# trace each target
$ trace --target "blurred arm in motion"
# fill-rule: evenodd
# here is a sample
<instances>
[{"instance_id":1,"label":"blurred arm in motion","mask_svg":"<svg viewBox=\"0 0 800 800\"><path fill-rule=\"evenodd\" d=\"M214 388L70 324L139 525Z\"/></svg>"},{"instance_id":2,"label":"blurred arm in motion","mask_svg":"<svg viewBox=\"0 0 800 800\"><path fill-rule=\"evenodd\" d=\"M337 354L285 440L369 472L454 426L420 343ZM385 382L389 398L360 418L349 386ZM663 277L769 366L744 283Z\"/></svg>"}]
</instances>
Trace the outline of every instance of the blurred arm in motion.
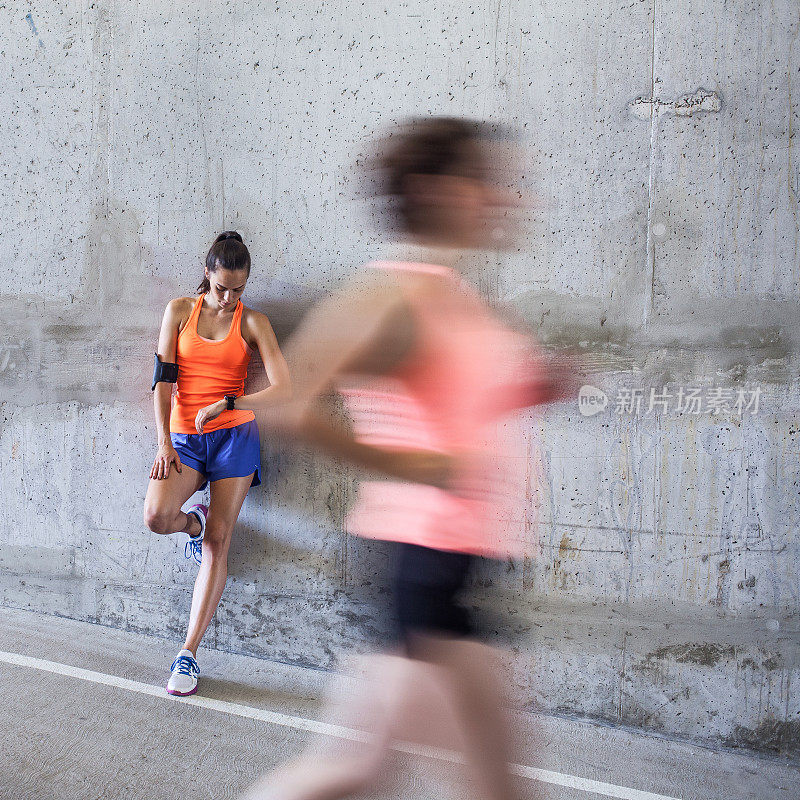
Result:
<instances>
[{"instance_id":1,"label":"blurred arm in motion","mask_svg":"<svg viewBox=\"0 0 800 800\"><path fill-rule=\"evenodd\" d=\"M290 436L322 450L331 456L360 466L364 469L404 480L445 487L451 471L451 460L446 454L427 450L403 450L372 446L358 441L319 407L318 399L334 388L338 378L347 373L384 374L403 358L413 333L413 323L400 291L392 282L378 276L372 276L323 301L310 311L284 350L292 377L293 393L291 402L269 412L267 424Z\"/></svg>"}]
</instances>

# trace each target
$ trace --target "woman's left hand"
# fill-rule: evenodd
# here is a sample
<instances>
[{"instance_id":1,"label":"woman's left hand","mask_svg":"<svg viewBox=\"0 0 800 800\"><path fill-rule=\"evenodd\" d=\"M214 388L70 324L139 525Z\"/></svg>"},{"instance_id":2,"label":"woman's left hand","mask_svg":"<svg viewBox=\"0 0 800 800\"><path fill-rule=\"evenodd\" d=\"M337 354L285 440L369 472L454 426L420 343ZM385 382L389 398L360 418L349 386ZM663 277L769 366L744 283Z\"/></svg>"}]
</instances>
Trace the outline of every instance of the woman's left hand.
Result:
<instances>
[{"instance_id":1,"label":"woman's left hand","mask_svg":"<svg viewBox=\"0 0 800 800\"><path fill-rule=\"evenodd\" d=\"M204 426L207 422L216 418L225 410L227 405L223 399L199 410L196 416L195 425L198 434L202 434Z\"/></svg>"}]
</instances>

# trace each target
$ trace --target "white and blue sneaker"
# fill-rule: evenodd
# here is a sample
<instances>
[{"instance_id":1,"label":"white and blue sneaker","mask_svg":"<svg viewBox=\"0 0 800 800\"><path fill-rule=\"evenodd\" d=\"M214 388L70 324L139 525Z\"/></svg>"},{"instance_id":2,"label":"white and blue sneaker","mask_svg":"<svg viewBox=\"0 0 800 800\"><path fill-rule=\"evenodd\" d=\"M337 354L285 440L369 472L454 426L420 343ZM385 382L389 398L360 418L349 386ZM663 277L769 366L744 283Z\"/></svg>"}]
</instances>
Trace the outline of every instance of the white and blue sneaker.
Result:
<instances>
[{"instance_id":1,"label":"white and blue sneaker","mask_svg":"<svg viewBox=\"0 0 800 800\"><path fill-rule=\"evenodd\" d=\"M170 677L166 688L169 695L182 696L188 696L197 692L197 685L200 672L199 665L189 649L182 649L172 664Z\"/></svg>"},{"instance_id":2,"label":"white and blue sneaker","mask_svg":"<svg viewBox=\"0 0 800 800\"><path fill-rule=\"evenodd\" d=\"M197 518L200 523L201 531L197 536L189 538L185 545L185 558L194 560L199 567L202 561L202 541L203 541L208 513L208 507L202 504L194 504L186 513L191 514Z\"/></svg>"}]
</instances>

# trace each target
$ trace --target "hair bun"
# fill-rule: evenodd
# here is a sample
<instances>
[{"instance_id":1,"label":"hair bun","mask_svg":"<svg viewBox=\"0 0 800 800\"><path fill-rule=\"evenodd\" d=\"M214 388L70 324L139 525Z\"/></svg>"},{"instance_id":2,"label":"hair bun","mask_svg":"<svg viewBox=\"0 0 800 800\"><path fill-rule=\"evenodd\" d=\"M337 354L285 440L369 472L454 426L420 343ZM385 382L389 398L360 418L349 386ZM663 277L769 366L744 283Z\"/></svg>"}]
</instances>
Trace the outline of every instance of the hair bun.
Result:
<instances>
[{"instance_id":1,"label":"hair bun","mask_svg":"<svg viewBox=\"0 0 800 800\"><path fill-rule=\"evenodd\" d=\"M229 239L234 239L242 243L243 243L242 236L236 231L225 231L217 236L214 243L217 243Z\"/></svg>"}]
</instances>

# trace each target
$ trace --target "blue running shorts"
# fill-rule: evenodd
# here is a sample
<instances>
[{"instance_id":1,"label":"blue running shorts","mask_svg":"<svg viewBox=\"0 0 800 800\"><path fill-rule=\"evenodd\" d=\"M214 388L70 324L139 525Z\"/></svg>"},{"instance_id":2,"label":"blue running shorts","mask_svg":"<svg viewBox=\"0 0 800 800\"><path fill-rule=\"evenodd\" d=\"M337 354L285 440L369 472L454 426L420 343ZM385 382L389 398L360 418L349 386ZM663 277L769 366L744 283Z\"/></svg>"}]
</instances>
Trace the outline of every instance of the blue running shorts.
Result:
<instances>
[{"instance_id":1,"label":"blue running shorts","mask_svg":"<svg viewBox=\"0 0 800 800\"><path fill-rule=\"evenodd\" d=\"M208 482L233 477L246 477L254 472L251 487L260 485L261 455L259 433L257 425L253 419L245 423L229 428L224 428L200 434L171 433L172 443L180 458L181 462L203 474L207 480L199 489L204 489Z\"/></svg>"}]
</instances>

